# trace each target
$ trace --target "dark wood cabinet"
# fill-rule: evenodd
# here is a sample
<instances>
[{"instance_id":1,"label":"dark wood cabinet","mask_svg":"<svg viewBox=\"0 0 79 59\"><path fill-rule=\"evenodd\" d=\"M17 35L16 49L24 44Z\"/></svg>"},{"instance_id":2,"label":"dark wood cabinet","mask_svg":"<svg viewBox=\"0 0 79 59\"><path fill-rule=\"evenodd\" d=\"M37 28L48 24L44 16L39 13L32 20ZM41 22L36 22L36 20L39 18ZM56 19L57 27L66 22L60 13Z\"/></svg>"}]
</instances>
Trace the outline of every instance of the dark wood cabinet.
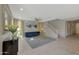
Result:
<instances>
[{"instance_id":1,"label":"dark wood cabinet","mask_svg":"<svg viewBox=\"0 0 79 59\"><path fill-rule=\"evenodd\" d=\"M18 38L17 40L13 40L3 41L3 50L1 51L3 51L2 55L17 55L18 51Z\"/></svg>"}]
</instances>

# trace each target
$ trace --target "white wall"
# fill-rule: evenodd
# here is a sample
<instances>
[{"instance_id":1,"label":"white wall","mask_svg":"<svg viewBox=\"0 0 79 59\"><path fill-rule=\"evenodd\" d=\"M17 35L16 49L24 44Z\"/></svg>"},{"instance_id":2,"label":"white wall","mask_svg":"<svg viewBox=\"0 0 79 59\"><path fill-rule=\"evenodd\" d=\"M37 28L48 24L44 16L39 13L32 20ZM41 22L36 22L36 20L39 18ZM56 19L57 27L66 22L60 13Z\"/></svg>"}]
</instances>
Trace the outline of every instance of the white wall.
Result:
<instances>
[{"instance_id":1,"label":"white wall","mask_svg":"<svg viewBox=\"0 0 79 59\"><path fill-rule=\"evenodd\" d=\"M8 5L7 4L2 6L4 6L3 10L4 8L4 18L5 16L4 20L5 18L8 22L8 24L9 26L12 22L13 16L10 9Z\"/></svg>"},{"instance_id":2,"label":"white wall","mask_svg":"<svg viewBox=\"0 0 79 59\"><path fill-rule=\"evenodd\" d=\"M34 21L24 21L24 32L28 32L37 31L37 30L33 25L34 25L38 24ZM28 25L30 24L33 26L29 28L27 25Z\"/></svg>"},{"instance_id":3,"label":"white wall","mask_svg":"<svg viewBox=\"0 0 79 59\"><path fill-rule=\"evenodd\" d=\"M0 35L3 34L3 26L4 22L3 13L3 5L0 5Z\"/></svg>"},{"instance_id":4,"label":"white wall","mask_svg":"<svg viewBox=\"0 0 79 59\"><path fill-rule=\"evenodd\" d=\"M10 10L8 5L5 4L5 5L0 4L0 34L1 36L4 32L5 19L9 20L8 21L8 23L11 23L12 18L12 14ZM7 16L6 18L5 16L5 12Z\"/></svg>"},{"instance_id":5,"label":"white wall","mask_svg":"<svg viewBox=\"0 0 79 59\"><path fill-rule=\"evenodd\" d=\"M50 21L49 23L56 28L57 32L58 32L59 36L65 37L66 36L66 32L65 28L66 30L65 26L66 22L62 20L52 20L54 21Z\"/></svg>"}]
</instances>

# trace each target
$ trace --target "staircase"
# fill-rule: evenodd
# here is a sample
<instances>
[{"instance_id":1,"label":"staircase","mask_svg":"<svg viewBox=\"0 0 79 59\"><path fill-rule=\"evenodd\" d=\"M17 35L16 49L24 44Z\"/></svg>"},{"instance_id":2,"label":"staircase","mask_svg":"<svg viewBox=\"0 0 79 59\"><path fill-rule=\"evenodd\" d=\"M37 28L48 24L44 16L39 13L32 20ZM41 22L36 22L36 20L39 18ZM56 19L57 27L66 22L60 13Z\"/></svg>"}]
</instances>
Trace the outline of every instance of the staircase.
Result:
<instances>
[{"instance_id":1,"label":"staircase","mask_svg":"<svg viewBox=\"0 0 79 59\"><path fill-rule=\"evenodd\" d=\"M49 21L48 23L48 27L52 30L53 30L54 33L58 35L58 31L57 30L54 26L55 25L52 25Z\"/></svg>"},{"instance_id":2,"label":"staircase","mask_svg":"<svg viewBox=\"0 0 79 59\"><path fill-rule=\"evenodd\" d=\"M58 38L58 34L56 28L48 22L46 22L45 25L44 30L45 28L44 34L45 32L45 35L50 37L53 38Z\"/></svg>"}]
</instances>

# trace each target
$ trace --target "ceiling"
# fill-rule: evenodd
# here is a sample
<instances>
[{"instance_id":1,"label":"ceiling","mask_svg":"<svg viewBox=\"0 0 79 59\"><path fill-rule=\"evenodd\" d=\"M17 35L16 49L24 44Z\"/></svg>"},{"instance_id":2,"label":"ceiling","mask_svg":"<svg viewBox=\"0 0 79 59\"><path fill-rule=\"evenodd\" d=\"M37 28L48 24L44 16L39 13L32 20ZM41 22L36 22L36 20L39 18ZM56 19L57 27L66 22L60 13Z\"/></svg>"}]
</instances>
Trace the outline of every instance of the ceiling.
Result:
<instances>
[{"instance_id":1,"label":"ceiling","mask_svg":"<svg viewBox=\"0 0 79 59\"><path fill-rule=\"evenodd\" d=\"M14 18L16 18L24 20L35 20L35 18L37 18L42 21L45 21L57 19L66 19L74 17L79 17L79 4L9 4L11 10Z\"/></svg>"}]
</instances>

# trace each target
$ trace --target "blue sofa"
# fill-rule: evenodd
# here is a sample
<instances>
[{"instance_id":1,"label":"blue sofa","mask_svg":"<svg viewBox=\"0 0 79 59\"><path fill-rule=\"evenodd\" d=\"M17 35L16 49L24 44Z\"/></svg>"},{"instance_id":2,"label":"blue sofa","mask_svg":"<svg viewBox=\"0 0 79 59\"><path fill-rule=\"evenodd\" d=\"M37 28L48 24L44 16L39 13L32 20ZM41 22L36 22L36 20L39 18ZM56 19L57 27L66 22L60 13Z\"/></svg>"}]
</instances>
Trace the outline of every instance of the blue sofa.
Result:
<instances>
[{"instance_id":1,"label":"blue sofa","mask_svg":"<svg viewBox=\"0 0 79 59\"><path fill-rule=\"evenodd\" d=\"M25 37L35 37L40 35L40 32L36 31L34 32L25 32Z\"/></svg>"}]
</instances>

